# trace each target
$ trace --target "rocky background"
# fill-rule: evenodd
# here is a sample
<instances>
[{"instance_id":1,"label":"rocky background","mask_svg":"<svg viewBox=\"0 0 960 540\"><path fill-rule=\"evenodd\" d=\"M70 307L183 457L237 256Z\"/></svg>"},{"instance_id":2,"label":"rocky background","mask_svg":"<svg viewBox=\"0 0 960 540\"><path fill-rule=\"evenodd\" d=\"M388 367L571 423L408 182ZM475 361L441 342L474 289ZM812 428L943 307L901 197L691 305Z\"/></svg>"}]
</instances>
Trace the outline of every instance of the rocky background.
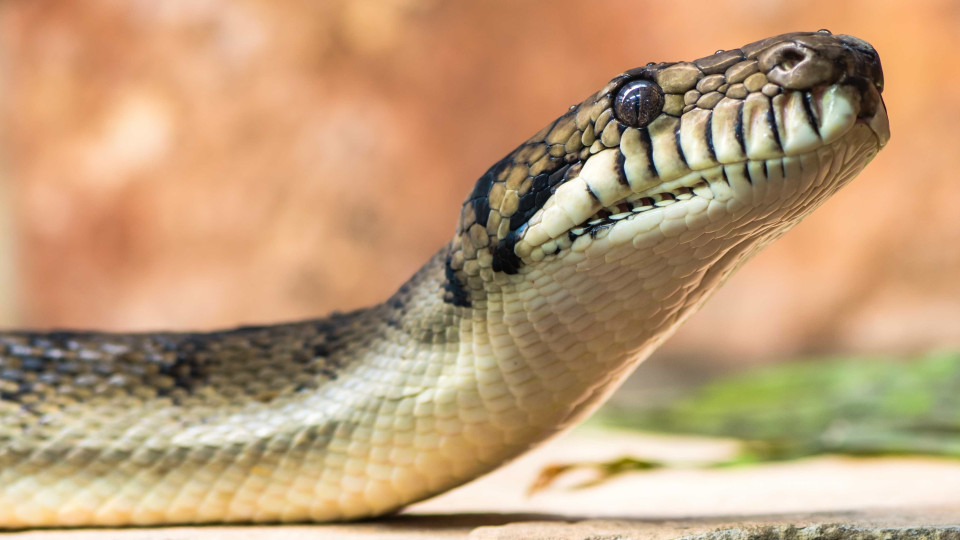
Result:
<instances>
[{"instance_id":1,"label":"rocky background","mask_svg":"<svg viewBox=\"0 0 960 540\"><path fill-rule=\"evenodd\" d=\"M949 0L917 2L725 0L699 4L619 0L575 1L332 0L275 2L264 0L93 0L85 2L4 0L0 10L0 324L22 326L127 329L186 329L281 321L376 303L386 297L451 236L461 200L486 167L615 73L650 61L691 59L784 31L826 28L872 41L883 57L893 141L857 181L740 272L658 355L726 365L825 351L898 353L960 346L960 112L959 3Z\"/></svg>"}]
</instances>

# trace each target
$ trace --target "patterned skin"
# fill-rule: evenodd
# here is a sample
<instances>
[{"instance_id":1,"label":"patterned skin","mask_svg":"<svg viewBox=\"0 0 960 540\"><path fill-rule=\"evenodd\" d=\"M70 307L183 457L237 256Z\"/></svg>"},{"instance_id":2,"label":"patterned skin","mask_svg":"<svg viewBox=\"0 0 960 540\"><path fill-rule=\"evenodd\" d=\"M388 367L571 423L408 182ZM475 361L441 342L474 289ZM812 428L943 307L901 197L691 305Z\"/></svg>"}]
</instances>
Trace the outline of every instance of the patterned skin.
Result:
<instances>
[{"instance_id":1,"label":"patterned skin","mask_svg":"<svg viewBox=\"0 0 960 540\"><path fill-rule=\"evenodd\" d=\"M871 46L856 38L822 32L781 35L690 62L650 64L619 75L486 171L464 203L455 237L388 301L368 309L305 322L200 334L140 334L8 332L0 335L0 526L10 528L94 525L345 520L380 515L462 484L500 465L585 417L740 265L795 224L859 173L889 139L879 60Z\"/></svg>"}]
</instances>

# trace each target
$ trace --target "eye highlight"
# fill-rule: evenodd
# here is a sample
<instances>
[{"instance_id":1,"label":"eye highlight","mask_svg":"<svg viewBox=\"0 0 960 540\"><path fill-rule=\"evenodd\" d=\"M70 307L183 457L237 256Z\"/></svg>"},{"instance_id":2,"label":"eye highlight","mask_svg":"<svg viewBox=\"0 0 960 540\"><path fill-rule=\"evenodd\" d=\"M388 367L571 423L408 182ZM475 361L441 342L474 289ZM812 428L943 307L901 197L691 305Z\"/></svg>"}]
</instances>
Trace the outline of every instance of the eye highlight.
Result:
<instances>
[{"instance_id":1,"label":"eye highlight","mask_svg":"<svg viewBox=\"0 0 960 540\"><path fill-rule=\"evenodd\" d=\"M664 95L662 90L655 82L644 79L636 79L623 85L615 96L613 109L616 117L622 124L633 127L644 127L654 120L661 112L664 104Z\"/></svg>"}]
</instances>

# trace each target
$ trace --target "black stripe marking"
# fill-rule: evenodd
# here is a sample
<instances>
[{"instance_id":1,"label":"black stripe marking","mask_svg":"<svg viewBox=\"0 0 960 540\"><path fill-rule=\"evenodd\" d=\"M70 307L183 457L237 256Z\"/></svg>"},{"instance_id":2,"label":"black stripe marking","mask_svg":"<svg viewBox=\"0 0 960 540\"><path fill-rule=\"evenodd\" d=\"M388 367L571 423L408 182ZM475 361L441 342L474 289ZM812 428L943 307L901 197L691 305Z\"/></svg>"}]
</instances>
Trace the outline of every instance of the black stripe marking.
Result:
<instances>
[{"instance_id":1,"label":"black stripe marking","mask_svg":"<svg viewBox=\"0 0 960 540\"><path fill-rule=\"evenodd\" d=\"M516 212L510 216L510 229L516 229L528 221L546 202L555 191L557 186L561 184L566 172L574 165L564 164L554 170L542 173L533 178L531 187L524 195L519 198L518 208Z\"/></svg>"},{"instance_id":2,"label":"black stripe marking","mask_svg":"<svg viewBox=\"0 0 960 540\"><path fill-rule=\"evenodd\" d=\"M602 203L600 199L596 193L594 192L589 184L586 184L586 190L589 195L595 200L597 204L601 204L602 206Z\"/></svg>"},{"instance_id":3,"label":"black stripe marking","mask_svg":"<svg viewBox=\"0 0 960 540\"><path fill-rule=\"evenodd\" d=\"M677 151L679 157L684 164L689 168L689 167L681 142L681 129L682 121L680 124L679 122L675 131L675 144Z\"/></svg>"},{"instance_id":4,"label":"black stripe marking","mask_svg":"<svg viewBox=\"0 0 960 540\"><path fill-rule=\"evenodd\" d=\"M772 102L768 101L768 108L766 116L767 122L769 126L773 133L775 141L779 149L783 150L783 147L779 133Z\"/></svg>"},{"instance_id":5,"label":"black stripe marking","mask_svg":"<svg viewBox=\"0 0 960 540\"><path fill-rule=\"evenodd\" d=\"M496 175L500 173L503 168L512 164L512 162L506 159L500 161L492 167L478 179L473 190L468 198L470 200L487 197L492 186L496 179Z\"/></svg>"},{"instance_id":6,"label":"black stripe marking","mask_svg":"<svg viewBox=\"0 0 960 540\"><path fill-rule=\"evenodd\" d=\"M486 228L490 211L489 200L487 197L473 199L473 205L476 222Z\"/></svg>"},{"instance_id":7,"label":"black stripe marking","mask_svg":"<svg viewBox=\"0 0 960 540\"><path fill-rule=\"evenodd\" d=\"M490 210L488 196L497 175L504 165L502 161L489 170L477 181L471 194L468 198L466 204L470 204L473 206L476 222L485 227L487 223Z\"/></svg>"},{"instance_id":8,"label":"black stripe marking","mask_svg":"<svg viewBox=\"0 0 960 540\"><path fill-rule=\"evenodd\" d=\"M746 148L744 131L743 120L744 103L740 102L734 127L735 137L744 154L746 154Z\"/></svg>"},{"instance_id":9,"label":"black stripe marking","mask_svg":"<svg viewBox=\"0 0 960 540\"><path fill-rule=\"evenodd\" d=\"M660 176L654 160L653 144L649 132L646 128L640 128L639 131L641 144L645 147L648 159L648 169L652 177L656 178Z\"/></svg>"},{"instance_id":10,"label":"black stripe marking","mask_svg":"<svg viewBox=\"0 0 960 540\"><path fill-rule=\"evenodd\" d=\"M493 185L505 170L516 165L513 156L525 147L521 146L493 165L477 180L471 193L464 202L464 206L469 205L473 206L476 222L485 227L487 224L490 211L488 196Z\"/></svg>"},{"instance_id":11,"label":"black stripe marking","mask_svg":"<svg viewBox=\"0 0 960 540\"><path fill-rule=\"evenodd\" d=\"M712 160L716 163L718 161L713 142L712 131L712 118L713 114L711 110L706 123L705 134L705 140L707 148Z\"/></svg>"},{"instance_id":12,"label":"black stripe marking","mask_svg":"<svg viewBox=\"0 0 960 540\"><path fill-rule=\"evenodd\" d=\"M470 295L461 280L457 277L456 272L452 267L452 259L450 254L448 254L445 261L445 278L443 287L445 291L444 296L444 301L456 306L467 307L471 307Z\"/></svg>"},{"instance_id":13,"label":"black stripe marking","mask_svg":"<svg viewBox=\"0 0 960 540\"><path fill-rule=\"evenodd\" d=\"M748 162L745 162L742 164L743 168L743 174L744 176L747 180L749 184L754 185L754 180L750 171L750 167L748 166Z\"/></svg>"},{"instance_id":14,"label":"black stripe marking","mask_svg":"<svg viewBox=\"0 0 960 540\"><path fill-rule=\"evenodd\" d=\"M562 168L555 171L548 176L548 184L550 188L554 188L560 184L566 179L567 173L571 168L570 166L566 166Z\"/></svg>"},{"instance_id":15,"label":"black stripe marking","mask_svg":"<svg viewBox=\"0 0 960 540\"><path fill-rule=\"evenodd\" d=\"M809 93L803 91L802 96L802 101L805 112L809 123L815 133L820 137L816 116L814 113L813 107Z\"/></svg>"},{"instance_id":16,"label":"black stripe marking","mask_svg":"<svg viewBox=\"0 0 960 540\"><path fill-rule=\"evenodd\" d=\"M722 177L725 183L729 186L731 185L729 179L727 175L726 166L721 166L720 170L721 168Z\"/></svg>"},{"instance_id":17,"label":"black stripe marking","mask_svg":"<svg viewBox=\"0 0 960 540\"><path fill-rule=\"evenodd\" d=\"M616 168L615 172L617 176L618 181L621 185L629 187L629 183L625 173L625 157L621 150L618 150L615 166Z\"/></svg>"},{"instance_id":18,"label":"black stripe marking","mask_svg":"<svg viewBox=\"0 0 960 540\"><path fill-rule=\"evenodd\" d=\"M577 161L570 164L570 166L565 168L564 170L562 182L565 182L578 175L582 168L583 162L581 161Z\"/></svg>"},{"instance_id":19,"label":"black stripe marking","mask_svg":"<svg viewBox=\"0 0 960 540\"><path fill-rule=\"evenodd\" d=\"M517 274L522 264L520 259L515 252L515 246L518 240L526 228L526 223L518 229L512 231L502 240L498 243L492 253L493 257L491 262L492 268L495 272L503 272L507 274Z\"/></svg>"}]
</instances>

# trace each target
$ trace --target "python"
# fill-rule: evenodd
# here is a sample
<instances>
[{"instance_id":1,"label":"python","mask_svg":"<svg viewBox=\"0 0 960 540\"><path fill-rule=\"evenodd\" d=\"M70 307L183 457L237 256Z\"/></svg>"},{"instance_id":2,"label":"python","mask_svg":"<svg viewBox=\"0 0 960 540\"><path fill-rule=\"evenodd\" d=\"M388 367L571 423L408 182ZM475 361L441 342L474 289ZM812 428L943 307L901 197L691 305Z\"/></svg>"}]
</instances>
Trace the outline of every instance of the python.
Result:
<instances>
[{"instance_id":1,"label":"python","mask_svg":"<svg viewBox=\"0 0 960 540\"><path fill-rule=\"evenodd\" d=\"M824 31L781 35L687 62L650 64L620 74L483 173L463 205L454 237L386 302L368 309L295 323L203 333L0 332L0 526L7 528L183 523L329 521L379 516L476 478L585 418L744 262L788 230L856 176L889 140L880 61L872 46L856 38Z\"/></svg>"}]
</instances>

